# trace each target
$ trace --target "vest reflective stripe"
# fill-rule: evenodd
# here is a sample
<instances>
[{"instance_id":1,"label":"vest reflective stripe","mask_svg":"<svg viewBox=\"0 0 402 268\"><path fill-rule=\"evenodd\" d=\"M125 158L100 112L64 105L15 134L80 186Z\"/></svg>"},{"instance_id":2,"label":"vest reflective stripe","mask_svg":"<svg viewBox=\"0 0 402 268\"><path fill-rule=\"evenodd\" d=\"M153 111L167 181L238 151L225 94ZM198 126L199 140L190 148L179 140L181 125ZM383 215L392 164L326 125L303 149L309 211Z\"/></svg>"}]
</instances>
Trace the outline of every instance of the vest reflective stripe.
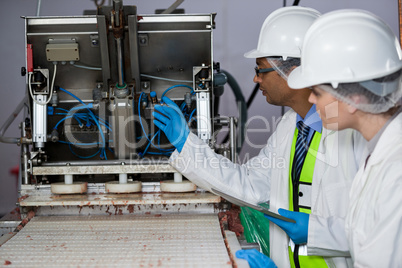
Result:
<instances>
[{"instance_id":1,"label":"vest reflective stripe","mask_svg":"<svg viewBox=\"0 0 402 268\"><path fill-rule=\"evenodd\" d=\"M321 138L321 133L315 132L310 143L310 145L303 164L302 170L300 176L300 182L307 183L311 185L314 172L316 157L320 142ZM296 127L294 135L291 149L289 169L289 210L294 211L293 202L293 196L292 177L291 176L292 172L293 160L295 152L295 147L298 133L298 129ZM298 211L304 212L310 214L312 210L300 208L302 209Z\"/></svg>"},{"instance_id":2,"label":"vest reflective stripe","mask_svg":"<svg viewBox=\"0 0 402 268\"><path fill-rule=\"evenodd\" d=\"M315 132L310 143L310 145L303 164L302 170L300 176L300 181L311 186L313 177L316 158L317 153L319 146L321 138L321 133ZM291 149L290 162L289 169L289 210L294 211L293 196L292 172L293 160L295 151L295 147L298 133L298 129L296 128ZM300 267L328 267L324 259L320 256L305 256L299 255L299 261ZM291 246L289 246L289 256L291 267L296 267L294 262L294 258ZM299 211L310 214L312 209L303 208L299 208Z\"/></svg>"}]
</instances>

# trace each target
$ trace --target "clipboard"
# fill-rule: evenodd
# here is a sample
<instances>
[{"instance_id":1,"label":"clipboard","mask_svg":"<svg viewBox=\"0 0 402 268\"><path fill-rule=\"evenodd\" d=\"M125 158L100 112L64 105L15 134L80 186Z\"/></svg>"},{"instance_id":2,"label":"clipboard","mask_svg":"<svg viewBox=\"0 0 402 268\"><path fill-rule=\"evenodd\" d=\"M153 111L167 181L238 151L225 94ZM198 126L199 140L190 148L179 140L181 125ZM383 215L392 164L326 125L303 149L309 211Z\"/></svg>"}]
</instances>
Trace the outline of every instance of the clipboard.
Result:
<instances>
[{"instance_id":1,"label":"clipboard","mask_svg":"<svg viewBox=\"0 0 402 268\"><path fill-rule=\"evenodd\" d=\"M241 207L247 207L252 208L265 214L274 218L288 222L296 223L296 221L292 219L290 219L279 214L275 213L272 212L262 206L258 205L254 205L250 203L241 200L234 197L221 192L222 191L220 191L213 188L211 189L212 193L213 193L222 197L228 201L232 203Z\"/></svg>"}]
</instances>

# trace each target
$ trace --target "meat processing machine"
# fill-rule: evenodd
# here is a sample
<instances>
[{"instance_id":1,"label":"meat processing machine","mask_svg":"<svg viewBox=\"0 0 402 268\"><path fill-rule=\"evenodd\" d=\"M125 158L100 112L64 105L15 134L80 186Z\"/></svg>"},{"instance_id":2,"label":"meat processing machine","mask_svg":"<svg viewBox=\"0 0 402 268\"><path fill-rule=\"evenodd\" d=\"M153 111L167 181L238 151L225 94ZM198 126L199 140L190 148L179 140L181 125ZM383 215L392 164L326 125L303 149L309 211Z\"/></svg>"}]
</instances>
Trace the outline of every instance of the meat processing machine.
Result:
<instances>
[{"instance_id":1,"label":"meat processing machine","mask_svg":"<svg viewBox=\"0 0 402 268\"><path fill-rule=\"evenodd\" d=\"M96 15L61 17L25 17L26 65L23 69L26 80L26 97L17 108L27 107L26 118L21 124L21 137L11 141L21 146L20 185L18 207L14 212L22 218L15 231L0 238L0 264L13 264L20 266L29 263L30 267L38 267L50 263L78 266L128 266L139 267L143 265L174 266L230 267L248 265L234 257L234 251L240 247L234 234L222 227L227 224L217 214L227 212L231 206L218 196L198 188L168 164L168 159L174 149L165 136L153 123L154 106L165 96L175 101L184 115L192 132L209 145L232 160L236 160L236 118L219 116L214 108L215 93L226 81L213 57L213 32L216 14L161 14L139 15L135 6L123 6L122 1L114 0L113 5L99 7ZM230 135L229 143L217 145L215 133L224 128Z\"/></svg>"}]
</instances>

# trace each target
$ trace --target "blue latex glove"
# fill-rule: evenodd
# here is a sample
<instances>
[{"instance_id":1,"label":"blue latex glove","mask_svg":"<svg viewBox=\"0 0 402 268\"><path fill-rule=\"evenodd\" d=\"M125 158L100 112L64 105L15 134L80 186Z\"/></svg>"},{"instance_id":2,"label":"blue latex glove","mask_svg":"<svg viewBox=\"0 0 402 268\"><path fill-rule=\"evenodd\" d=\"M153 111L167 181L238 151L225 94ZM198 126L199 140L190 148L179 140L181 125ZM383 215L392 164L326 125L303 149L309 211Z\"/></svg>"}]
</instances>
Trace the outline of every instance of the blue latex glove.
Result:
<instances>
[{"instance_id":1,"label":"blue latex glove","mask_svg":"<svg viewBox=\"0 0 402 268\"><path fill-rule=\"evenodd\" d=\"M250 268L258 268L262 267L267 268L275 268L277 267L273 261L267 256L259 252L258 250L254 249L250 249L248 250L238 250L235 254L237 258L244 259L248 261Z\"/></svg>"},{"instance_id":2,"label":"blue latex glove","mask_svg":"<svg viewBox=\"0 0 402 268\"><path fill-rule=\"evenodd\" d=\"M180 153L188 136L190 132L189 128L185 119L179 107L171 100L167 97L163 97L162 100L166 105L163 106L159 105L155 105L155 109L160 113L153 112L154 119L154 123L157 127L163 131L170 142Z\"/></svg>"},{"instance_id":3,"label":"blue latex glove","mask_svg":"<svg viewBox=\"0 0 402 268\"><path fill-rule=\"evenodd\" d=\"M284 230L293 241L296 244L302 244L307 243L308 234L308 230L309 214L301 212L295 212L283 209L278 209L278 213L283 216L295 220L296 223L287 222L282 220L271 217L265 214L264 216Z\"/></svg>"}]
</instances>

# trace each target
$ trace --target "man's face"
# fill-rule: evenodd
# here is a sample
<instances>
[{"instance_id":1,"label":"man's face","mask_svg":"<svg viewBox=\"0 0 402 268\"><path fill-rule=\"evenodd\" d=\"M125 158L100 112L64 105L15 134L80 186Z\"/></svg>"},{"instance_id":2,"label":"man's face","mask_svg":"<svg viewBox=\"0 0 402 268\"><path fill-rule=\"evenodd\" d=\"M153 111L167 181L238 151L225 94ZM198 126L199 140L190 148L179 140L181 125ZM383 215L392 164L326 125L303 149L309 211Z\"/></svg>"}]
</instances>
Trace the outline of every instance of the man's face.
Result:
<instances>
[{"instance_id":1,"label":"man's face","mask_svg":"<svg viewBox=\"0 0 402 268\"><path fill-rule=\"evenodd\" d=\"M262 91L262 95L266 97L266 101L271 104L279 106L290 106L290 102L293 95L293 90L288 87L287 82L275 71L265 73L261 73L257 76L256 74L253 80L255 83L259 83L260 89ZM272 68L272 66L268 62L266 58L256 58L256 64L259 69Z\"/></svg>"}]
</instances>

